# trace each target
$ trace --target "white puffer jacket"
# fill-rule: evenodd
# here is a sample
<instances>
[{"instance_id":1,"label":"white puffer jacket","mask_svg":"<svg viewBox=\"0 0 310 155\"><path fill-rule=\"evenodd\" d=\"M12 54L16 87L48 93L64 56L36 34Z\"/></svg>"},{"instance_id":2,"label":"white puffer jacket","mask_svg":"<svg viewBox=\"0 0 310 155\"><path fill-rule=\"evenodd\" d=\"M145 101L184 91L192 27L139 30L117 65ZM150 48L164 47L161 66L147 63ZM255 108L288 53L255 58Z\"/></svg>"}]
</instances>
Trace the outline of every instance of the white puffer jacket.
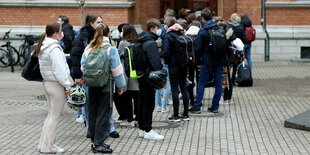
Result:
<instances>
[{"instance_id":1,"label":"white puffer jacket","mask_svg":"<svg viewBox=\"0 0 310 155\"><path fill-rule=\"evenodd\" d=\"M40 71L42 76L45 81L53 81L58 82L68 90L74 83L70 75L70 71L68 66L66 62L66 59L63 52L63 49L57 44L58 42L57 40L47 37L46 37L43 42L41 49L41 51L39 57Z\"/></svg>"}]
</instances>

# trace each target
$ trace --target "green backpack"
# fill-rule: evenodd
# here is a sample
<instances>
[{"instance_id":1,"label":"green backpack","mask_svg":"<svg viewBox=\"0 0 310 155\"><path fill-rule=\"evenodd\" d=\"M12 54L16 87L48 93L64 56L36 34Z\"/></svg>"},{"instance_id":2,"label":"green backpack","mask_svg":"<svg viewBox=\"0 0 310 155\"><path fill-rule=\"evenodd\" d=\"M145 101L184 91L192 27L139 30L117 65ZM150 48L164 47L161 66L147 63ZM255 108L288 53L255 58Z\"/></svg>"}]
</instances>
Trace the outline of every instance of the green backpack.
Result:
<instances>
[{"instance_id":1,"label":"green backpack","mask_svg":"<svg viewBox=\"0 0 310 155\"><path fill-rule=\"evenodd\" d=\"M109 45L105 45L107 46L101 47L99 51L97 50L92 51L87 58L86 61L85 65L84 78L86 82L86 86L91 87L101 87L105 86L108 82L110 78L111 75L109 66L109 62L108 58L107 51L110 46Z\"/></svg>"}]
</instances>

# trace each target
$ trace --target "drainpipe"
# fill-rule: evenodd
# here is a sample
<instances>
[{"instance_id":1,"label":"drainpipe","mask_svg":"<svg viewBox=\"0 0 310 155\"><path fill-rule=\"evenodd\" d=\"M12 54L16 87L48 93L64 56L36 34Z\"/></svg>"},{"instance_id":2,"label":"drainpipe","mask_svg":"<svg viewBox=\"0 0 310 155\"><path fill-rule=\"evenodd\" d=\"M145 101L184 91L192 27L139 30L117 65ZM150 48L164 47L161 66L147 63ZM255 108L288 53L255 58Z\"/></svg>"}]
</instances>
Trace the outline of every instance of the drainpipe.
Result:
<instances>
[{"instance_id":1,"label":"drainpipe","mask_svg":"<svg viewBox=\"0 0 310 155\"><path fill-rule=\"evenodd\" d=\"M265 0L262 0L262 14L261 23L263 30L266 34L265 43L264 42L265 46L264 59L265 61L269 61L270 59L270 40L269 35L266 28L266 15Z\"/></svg>"}]
</instances>

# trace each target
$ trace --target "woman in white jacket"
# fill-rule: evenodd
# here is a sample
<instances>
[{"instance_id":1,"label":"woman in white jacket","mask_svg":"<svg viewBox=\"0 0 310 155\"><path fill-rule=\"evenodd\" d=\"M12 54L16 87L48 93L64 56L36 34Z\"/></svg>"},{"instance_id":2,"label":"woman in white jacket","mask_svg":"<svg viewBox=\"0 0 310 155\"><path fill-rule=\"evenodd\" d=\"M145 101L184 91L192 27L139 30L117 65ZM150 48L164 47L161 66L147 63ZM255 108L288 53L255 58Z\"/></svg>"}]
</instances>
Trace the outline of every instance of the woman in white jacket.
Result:
<instances>
[{"instance_id":1,"label":"woman in white jacket","mask_svg":"<svg viewBox=\"0 0 310 155\"><path fill-rule=\"evenodd\" d=\"M47 24L45 33L41 35L38 45L35 50L34 56L38 56L39 60L40 67L40 71L43 78L43 86L45 91L48 104L48 114L44 124L39 144L39 152L44 153L60 153L65 150L55 145L56 127L58 122L58 118L62 111L66 102L66 94L70 93L70 86L74 84L72 79L70 73L62 48L57 44L60 40L62 31L59 23L54 22Z\"/></svg>"}]
</instances>

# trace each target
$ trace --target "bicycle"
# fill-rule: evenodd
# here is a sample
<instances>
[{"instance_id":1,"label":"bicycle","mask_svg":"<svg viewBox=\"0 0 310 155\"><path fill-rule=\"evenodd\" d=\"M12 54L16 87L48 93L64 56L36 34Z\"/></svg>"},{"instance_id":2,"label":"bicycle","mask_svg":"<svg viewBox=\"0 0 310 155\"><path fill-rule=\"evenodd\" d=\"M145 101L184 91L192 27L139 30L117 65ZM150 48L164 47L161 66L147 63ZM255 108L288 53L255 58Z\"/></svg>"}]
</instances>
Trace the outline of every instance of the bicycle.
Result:
<instances>
[{"instance_id":1,"label":"bicycle","mask_svg":"<svg viewBox=\"0 0 310 155\"><path fill-rule=\"evenodd\" d=\"M3 40L7 39L7 43L1 46L1 50L2 54L0 54L0 62L2 62L5 66L5 67L9 65L11 66L11 71L14 72L14 65L18 64L20 58L19 57L18 51L13 47L11 45L10 39L9 35L12 30L11 28L9 31L5 33L5 35L0 39ZM6 48L7 50L3 49Z\"/></svg>"},{"instance_id":2,"label":"bicycle","mask_svg":"<svg viewBox=\"0 0 310 155\"><path fill-rule=\"evenodd\" d=\"M31 55L34 50L34 47L35 45L38 41L40 36L36 35L17 34L16 35L16 36L23 37L24 37L24 42L23 44L19 46L19 56L24 59L22 60L24 61L20 60L20 65L23 66L26 64L29 59Z\"/></svg>"}]
</instances>

